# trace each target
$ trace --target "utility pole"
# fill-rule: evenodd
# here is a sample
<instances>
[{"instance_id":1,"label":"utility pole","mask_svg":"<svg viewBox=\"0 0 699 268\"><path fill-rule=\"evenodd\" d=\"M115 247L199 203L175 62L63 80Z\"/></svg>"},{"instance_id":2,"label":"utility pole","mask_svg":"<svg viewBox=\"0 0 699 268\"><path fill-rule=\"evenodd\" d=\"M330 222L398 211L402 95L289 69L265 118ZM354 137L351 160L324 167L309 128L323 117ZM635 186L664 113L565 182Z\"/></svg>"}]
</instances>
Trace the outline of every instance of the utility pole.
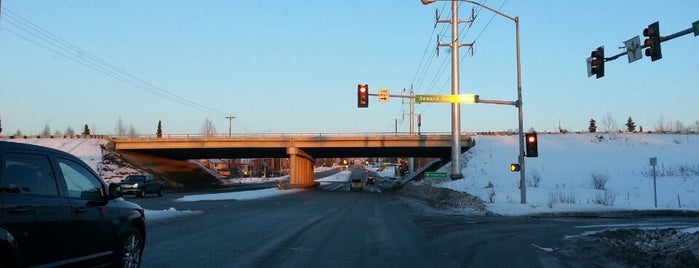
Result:
<instances>
[{"instance_id":1,"label":"utility pole","mask_svg":"<svg viewBox=\"0 0 699 268\"><path fill-rule=\"evenodd\" d=\"M464 22L473 22L473 15L471 20L459 20L458 15L458 0L452 0L452 15L451 19L447 21L441 20L437 20L437 23L450 23L452 28L452 41L448 44L437 43L438 46L449 46L452 51L452 86L451 95L459 95L459 76L459 48L462 46L471 46L474 44L463 44L459 42L459 23ZM463 175L461 171L461 148L460 107L460 103L452 103L452 111L451 118L452 130L451 128L452 135L451 148L452 146L451 161L451 171L450 178L453 180L462 179Z\"/></svg>"},{"instance_id":2,"label":"utility pole","mask_svg":"<svg viewBox=\"0 0 699 268\"><path fill-rule=\"evenodd\" d=\"M414 135L415 115L414 111L415 101L415 96L413 88L411 84L410 94L408 98L409 100L409 118L410 124L409 129L409 133L411 136ZM415 169L414 166L414 158L410 157L408 161L408 168L411 174ZM402 91L405 92L405 89Z\"/></svg>"},{"instance_id":3,"label":"utility pole","mask_svg":"<svg viewBox=\"0 0 699 268\"><path fill-rule=\"evenodd\" d=\"M232 137L232 120L236 118L237 117L231 116L233 115L229 115L226 117L225 118L229 119L229 137Z\"/></svg>"}]
</instances>

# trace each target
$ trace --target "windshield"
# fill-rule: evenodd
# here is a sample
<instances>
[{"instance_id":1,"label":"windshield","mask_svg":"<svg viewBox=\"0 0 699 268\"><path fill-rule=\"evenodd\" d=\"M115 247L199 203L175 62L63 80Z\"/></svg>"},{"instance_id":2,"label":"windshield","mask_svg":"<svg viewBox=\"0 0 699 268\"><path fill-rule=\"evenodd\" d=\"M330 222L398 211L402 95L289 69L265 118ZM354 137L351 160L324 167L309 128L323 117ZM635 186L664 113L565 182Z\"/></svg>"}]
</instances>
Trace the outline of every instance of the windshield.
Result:
<instances>
[{"instance_id":1,"label":"windshield","mask_svg":"<svg viewBox=\"0 0 699 268\"><path fill-rule=\"evenodd\" d=\"M139 175L131 175L133 176L128 176L122 181L124 182L131 183L144 182L145 178L145 176Z\"/></svg>"}]
</instances>

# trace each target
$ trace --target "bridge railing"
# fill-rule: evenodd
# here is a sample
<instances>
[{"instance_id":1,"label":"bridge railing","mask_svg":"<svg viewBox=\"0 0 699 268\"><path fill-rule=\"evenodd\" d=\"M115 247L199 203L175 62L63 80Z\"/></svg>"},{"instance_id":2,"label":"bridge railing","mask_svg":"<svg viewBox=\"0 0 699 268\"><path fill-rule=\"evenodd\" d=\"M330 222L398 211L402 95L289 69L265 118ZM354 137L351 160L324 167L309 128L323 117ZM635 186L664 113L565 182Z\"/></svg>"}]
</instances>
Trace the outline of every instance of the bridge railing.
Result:
<instances>
[{"instance_id":1,"label":"bridge railing","mask_svg":"<svg viewBox=\"0 0 699 268\"><path fill-rule=\"evenodd\" d=\"M164 134L160 137L154 134L148 134L124 136L117 136L115 135L109 136L113 139L155 139L159 138L168 139L214 139L237 138L277 138L300 137L382 137L405 136L411 136L410 132L359 132L357 133L238 133L230 135L228 134L211 134L207 135L201 134ZM423 136L444 135L451 135L451 132L423 132L419 134ZM462 133L462 135L472 135L472 133Z\"/></svg>"}]
</instances>

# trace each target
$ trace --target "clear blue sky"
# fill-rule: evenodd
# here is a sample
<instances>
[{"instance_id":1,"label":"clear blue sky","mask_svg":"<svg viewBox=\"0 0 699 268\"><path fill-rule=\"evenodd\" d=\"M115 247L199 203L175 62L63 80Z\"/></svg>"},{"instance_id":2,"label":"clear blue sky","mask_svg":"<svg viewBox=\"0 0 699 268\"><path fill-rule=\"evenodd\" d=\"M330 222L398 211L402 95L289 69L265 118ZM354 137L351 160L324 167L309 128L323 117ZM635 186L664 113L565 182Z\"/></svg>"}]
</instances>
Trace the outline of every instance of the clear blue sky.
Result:
<instances>
[{"instance_id":1,"label":"clear blue sky","mask_svg":"<svg viewBox=\"0 0 699 268\"><path fill-rule=\"evenodd\" d=\"M450 90L450 49L443 47L435 57L436 34L442 35L442 42L449 42L450 29L440 24L433 30L435 9L441 9L442 19L450 18L450 6L443 1L425 7L419 0L299 1L181 1L3 0L0 18L0 117L4 136L20 131L27 135L39 134L47 124L53 133L71 127L79 133L85 123L96 133L114 133L118 118L141 134L153 134L160 119L166 134L200 133L206 117L213 122L219 133L228 133L228 114L234 115L233 133L288 132L298 133L373 132L392 132L397 117L400 131L408 131L407 106L397 99L381 104L372 96L369 109L356 108L356 84L368 83L373 94L380 88L389 88L394 95L413 86L417 94L448 94ZM625 57L606 63L606 76L601 79L587 78L585 60L593 49L604 44L607 56L618 53L624 41L641 34L646 25L659 20L662 36L688 28L699 19L699 1L670 0L666 1L516 1L490 0L483 3L507 14L520 17L525 128L553 132L559 125L573 131L586 130L590 119L596 119L599 125L607 114L621 127L630 115L643 130L656 127L661 118L667 123L678 121L692 127L699 119L699 38L690 35L662 43L663 59L652 63L648 57L630 64ZM467 48L461 50L461 93L478 93L482 99L516 100L515 23L486 10L475 9L479 16L470 28L462 23L462 42L476 42L474 56L467 55ZM462 131L495 131L518 128L515 107L479 104L462 106ZM423 114L423 132L450 132L450 108L448 104L418 104L415 112ZM462 17L468 16L473 5L463 3L460 7ZM67 51L57 44L63 41L73 44ZM85 63L94 56L101 62ZM26 30L38 26L39 32Z\"/></svg>"}]
</instances>

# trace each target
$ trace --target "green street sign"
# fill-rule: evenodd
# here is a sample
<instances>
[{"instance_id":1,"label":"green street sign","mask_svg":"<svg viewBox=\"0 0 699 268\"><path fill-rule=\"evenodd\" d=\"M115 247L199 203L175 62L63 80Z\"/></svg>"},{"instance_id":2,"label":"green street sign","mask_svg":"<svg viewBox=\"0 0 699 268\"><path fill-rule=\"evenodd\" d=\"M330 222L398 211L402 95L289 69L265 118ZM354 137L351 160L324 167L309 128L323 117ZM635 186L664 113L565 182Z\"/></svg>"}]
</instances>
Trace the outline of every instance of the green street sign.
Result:
<instances>
[{"instance_id":1,"label":"green street sign","mask_svg":"<svg viewBox=\"0 0 699 268\"><path fill-rule=\"evenodd\" d=\"M692 23L692 25L694 36L699 36L699 21L695 21L697 22Z\"/></svg>"},{"instance_id":2,"label":"green street sign","mask_svg":"<svg viewBox=\"0 0 699 268\"><path fill-rule=\"evenodd\" d=\"M415 102L418 103L430 102L433 103L467 103L471 104L473 103L477 103L479 99L479 95L468 94L470 95L415 95Z\"/></svg>"},{"instance_id":3,"label":"green street sign","mask_svg":"<svg viewBox=\"0 0 699 268\"><path fill-rule=\"evenodd\" d=\"M426 178L443 178L447 177L447 173L445 172L426 172L425 175Z\"/></svg>"}]
</instances>

